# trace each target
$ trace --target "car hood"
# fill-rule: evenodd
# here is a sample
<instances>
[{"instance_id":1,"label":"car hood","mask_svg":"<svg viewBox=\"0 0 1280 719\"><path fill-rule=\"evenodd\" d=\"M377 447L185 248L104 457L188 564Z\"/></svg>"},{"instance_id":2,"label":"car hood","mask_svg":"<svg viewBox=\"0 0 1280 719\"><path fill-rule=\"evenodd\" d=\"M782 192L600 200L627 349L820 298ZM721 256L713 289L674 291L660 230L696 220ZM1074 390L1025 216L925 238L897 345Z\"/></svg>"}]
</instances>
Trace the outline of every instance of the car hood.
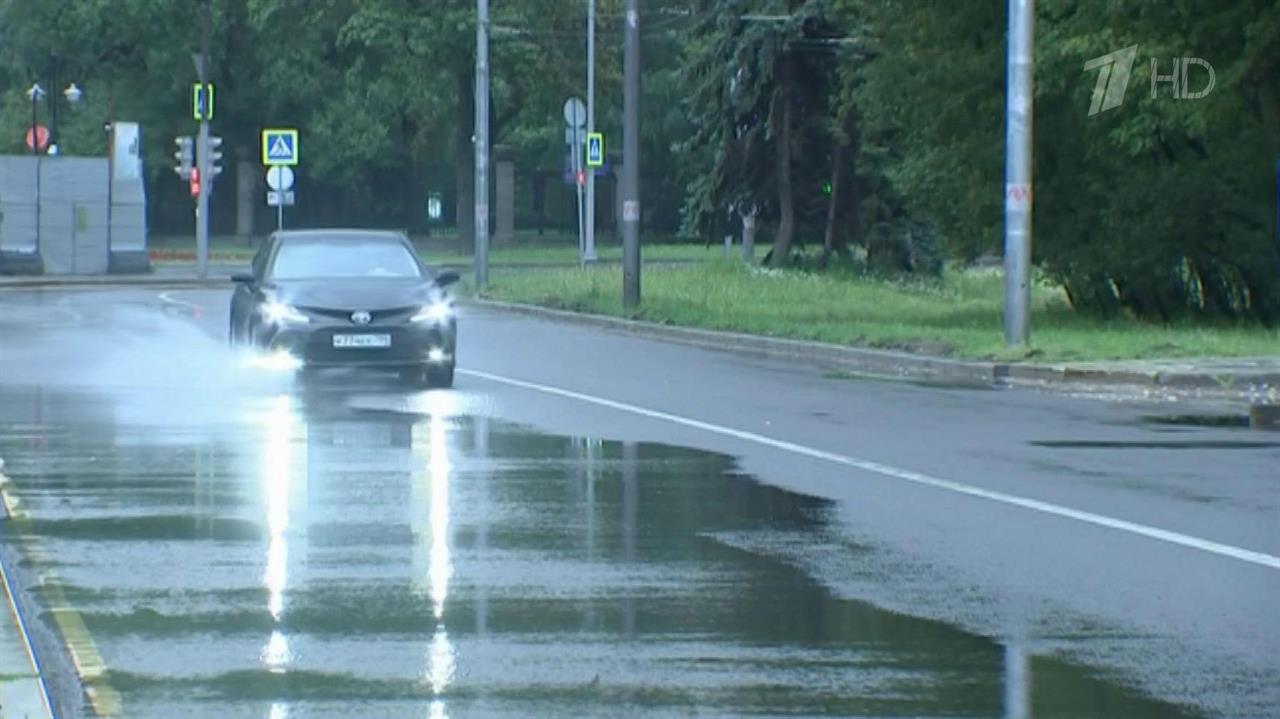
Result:
<instances>
[{"instance_id":1,"label":"car hood","mask_svg":"<svg viewBox=\"0 0 1280 719\"><path fill-rule=\"evenodd\" d=\"M443 293L431 280L425 279L404 280L380 278L358 279L301 280L279 281L272 284L268 289L271 295L283 303L300 307L345 310L386 310L426 304L443 297Z\"/></svg>"}]
</instances>

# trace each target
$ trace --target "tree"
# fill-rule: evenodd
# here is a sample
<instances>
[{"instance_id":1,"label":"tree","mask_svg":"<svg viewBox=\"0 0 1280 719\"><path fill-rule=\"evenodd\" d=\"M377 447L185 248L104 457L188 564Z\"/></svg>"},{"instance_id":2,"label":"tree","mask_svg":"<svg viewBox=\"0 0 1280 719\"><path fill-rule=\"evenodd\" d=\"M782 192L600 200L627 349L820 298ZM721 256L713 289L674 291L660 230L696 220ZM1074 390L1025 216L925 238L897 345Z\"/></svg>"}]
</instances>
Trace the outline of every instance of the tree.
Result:
<instances>
[{"instance_id":1,"label":"tree","mask_svg":"<svg viewBox=\"0 0 1280 719\"><path fill-rule=\"evenodd\" d=\"M1269 180L1276 143L1276 88L1280 3L1270 0L1225 4L1204 0L1124 0L1103 6L1043 1L1037 9L1034 260L1064 286L1076 307L1108 313L1123 310L1165 321L1187 314L1280 319L1280 295ZM1001 247L1003 167L1004 11L998 4L922 5L875 0L843 0L843 7L859 9L874 43L874 57L862 68L857 103L888 180L911 220L937 227L951 255L966 259ZM1219 84L1209 97L1193 102L1148 95L1152 57L1168 72L1173 60L1190 49L1213 63ZM1087 113L1096 76L1081 72L1086 60L1137 43L1142 53L1122 107L1092 116ZM1130 22L1133 17L1144 17L1140 31Z\"/></svg>"},{"instance_id":2,"label":"tree","mask_svg":"<svg viewBox=\"0 0 1280 719\"><path fill-rule=\"evenodd\" d=\"M686 146L691 158L702 160L690 178L684 215L687 227L704 233L719 225L720 218L732 209L744 212L756 211L779 222L769 260L775 267L789 263L797 226L821 216L820 207L797 197L814 198L827 175L832 137L826 117L833 75L829 50L819 42L833 36L827 17L827 3L822 0L793 0L750 3L739 0L720 0L706 3L688 50L691 83L688 112L695 129ZM814 155L827 161L797 168L797 153L815 143L824 150Z\"/></svg>"}]
</instances>

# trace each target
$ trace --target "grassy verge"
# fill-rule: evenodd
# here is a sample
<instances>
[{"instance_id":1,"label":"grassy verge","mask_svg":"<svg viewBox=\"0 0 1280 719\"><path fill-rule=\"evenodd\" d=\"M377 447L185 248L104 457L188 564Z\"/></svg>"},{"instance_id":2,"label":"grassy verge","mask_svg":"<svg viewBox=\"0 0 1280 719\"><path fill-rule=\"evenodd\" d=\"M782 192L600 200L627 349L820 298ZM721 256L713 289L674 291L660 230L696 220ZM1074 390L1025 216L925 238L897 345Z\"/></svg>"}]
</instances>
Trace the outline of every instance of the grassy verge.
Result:
<instances>
[{"instance_id":1,"label":"grassy verge","mask_svg":"<svg viewBox=\"0 0 1280 719\"><path fill-rule=\"evenodd\" d=\"M576 264L578 260L577 245L565 246L496 247L490 251L490 261L494 263L525 264ZM687 244L657 244L644 246L644 261L716 261L722 258L722 248ZM621 261L621 247L611 245L598 247L597 254L600 261L615 262ZM451 263L471 263L472 255L435 255L434 260ZM423 254L429 260L434 257L428 248Z\"/></svg>"},{"instance_id":2,"label":"grassy verge","mask_svg":"<svg viewBox=\"0 0 1280 719\"><path fill-rule=\"evenodd\" d=\"M1108 321L1075 313L1059 289L1040 284L1033 292L1033 347L1028 351L1009 351L1002 345L1002 283L999 273L951 272L943 281L917 284L746 268L735 263L712 262L686 266L647 267L643 276L643 306L631 313L621 307L621 277L616 267L525 272L511 270L494 273L484 297L689 326L973 358L1023 359L1046 361L1206 356L1274 356L1280 346L1280 332L1250 327L1215 325L1159 326L1124 318Z\"/></svg>"}]
</instances>

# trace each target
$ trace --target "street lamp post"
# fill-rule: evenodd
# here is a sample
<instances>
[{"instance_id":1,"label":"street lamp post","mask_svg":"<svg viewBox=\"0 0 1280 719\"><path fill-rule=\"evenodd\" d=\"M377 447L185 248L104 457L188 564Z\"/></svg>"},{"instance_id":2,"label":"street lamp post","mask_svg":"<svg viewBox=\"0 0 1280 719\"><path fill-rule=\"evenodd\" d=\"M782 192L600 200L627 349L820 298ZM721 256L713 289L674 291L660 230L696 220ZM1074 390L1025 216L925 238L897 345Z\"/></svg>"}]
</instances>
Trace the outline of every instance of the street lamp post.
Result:
<instances>
[{"instance_id":1,"label":"street lamp post","mask_svg":"<svg viewBox=\"0 0 1280 719\"><path fill-rule=\"evenodd\" d=\"M633 308L639 304L641 291L640 216L639 134L640 56L639 12L637 0L627 0L625 17L623 73L624 77L623 134L623 306Z\"/></svg>"},{"instance_id":2,"label":"street lamp post","mask_svg":"<svg viewBox=\"0 0 1280 719\"><path fill-rule=\"evenodd\" d=\"M54 155L59 154L55 139L57 108L54 96L45 91L37 81L28 89L27 94L31 102L31 119L30 140L31 152L36 157L35 176L35 203L36 207L35 240L37 252L40 246L40 210L42 197L41 184L41 167L40 156L46 147L49 154ZM42 144L38 121L38 107L40 100L47 97L49 104L50 128ZM62 93L66 100L73 105L79 102L83 96L83 92L73 81ZM55 67L56 69L56 56L54 56Z\"/></svg>"},{"instance_id":3,"label":"street lamp post","mask_svg":"<svg viewBox=\"0 0 1280 719\"><path fill-rule=\"evenodd\" d=\"M60 154L61 150L56 141L56 124L57 120L56 103L55 99L50 95L50 102L54 105L55 109L51 114L52 115L49 148L49 154ZM78 103L83 95L83 91L72 81L62 92L64 97L70 105L74 105Z\"/></svg>"},{"instance_id":4,"label":"street lamp post","mask_svg":"<svg viewBox=\"0 0 1280 719\"><path fill-rule=\"evenodd\" d=\"M33 83L27 94L31 101L31 149L33 154L39 154L41 144L39 137L39 131L37 110L39 101L46 95L45 90L37 83Z\"/></svg>"},{"instance_id":5,"label":"street lamp post","mask_svg":"<svg viewBox=\"0 0 1280 719\"><path fill-rule=\"evenodd\" d=\"M476 58L475 63L475 89L474 160L475 164L474 193L474 265L476 289L485 289L488 282L489 218L489 98L490 78L489 55L489 0L477 0Z\"/></svg>"},{"instance_id":6,"label":"street lamp post","mask_svg":"<svg viewBox=\"0 0 1280 719\"><path fill-rule=\"evenodd\" d=\"M55 96L51 95L37 82L32 85L26 93L31 101L31 150L33 154L39 154L45 147L52 156L60 153L57 143L57 105ZM38 107L40 99L48 99L50 126L42 143L41 141L38 120ZM83 90L73 81L62 92L63 97L72 105L79 103L83 96Z\"/></svg>"}]
</instances>

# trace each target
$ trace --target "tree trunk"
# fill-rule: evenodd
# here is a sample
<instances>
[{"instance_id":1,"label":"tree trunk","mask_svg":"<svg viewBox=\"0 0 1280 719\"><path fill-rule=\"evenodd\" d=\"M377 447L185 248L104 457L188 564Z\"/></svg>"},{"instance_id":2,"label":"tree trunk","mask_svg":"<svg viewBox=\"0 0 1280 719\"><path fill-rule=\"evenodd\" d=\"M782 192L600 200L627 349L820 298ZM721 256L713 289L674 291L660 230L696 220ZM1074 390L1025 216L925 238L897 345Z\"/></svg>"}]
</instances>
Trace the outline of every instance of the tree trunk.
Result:
<instances>
[{"instance_id":1,"label":"tree trunk","mask_svg":"<svg viewBox=\"0 0 1280 719\"><path fill-rule=\"evenodd\" d=\"M778 179L779 223L778 230L771 252L770 264L774 267L786 266L789 262L794 230L794 194L792 180L792 119L793 112L791 98L791 59L784 55L779 73L775 99L775 103L780 103L781 125L777 143L778 153Z\"/></svg>"},{"instance_id":2,"label":"tree trunk","mask_svg":"<svg viewBox=\"0 0 1280 719\"><path fill-rule=\"evenodd\" d=\"M243 243L247 245L251 244L254 232L254 214L257 207L254 196L260 171L258 165L250 160L244 151L236 155L235 167L236 171L236 234Z\"/></svg>"},{"instance_id":3,"label":"tree trunk","mask_svg":"<svg viewBox=\"0 0 1280 719\"><path fill-rule=\"evenodd\" d=\"M821 265L825 267L833 255L844 250L844 234L837 229L837 223L841 220L839 211L841 196L843 168L846 154L846 145L842 138L838 143L835 151L831 176L831 189L824 238Z\"/></svg>"},{"instance_id":4,"label":"tree trunk","mask_svg":"<svg viewBox=\"0 0 1280 719\"><path fill-rule=\"evenodd\" d=\"M424 187L425 183L423 161L416 151L408 151L405 181L402 186L402 224L407 234L411 235L422 230L425 226L426 204ZM411 120L406 114L401 115L401 136L406 147L412 146L412 139L415 129Z\"/></svg>"},{"instance_id":5,"label":"tree trunk","mask_svg":"<svg viewBox=\"0 0 1280 719\"><path fill-rule=\"evenodd\" d=\"M455 174L456 182L456 224L458 232L460 249L470 252L474 252L474 147L472 141L475 112L474 103L473 70L469 68L459 68L456 75L458 103L456 138Z\"/></svg>"}]
</instances>

